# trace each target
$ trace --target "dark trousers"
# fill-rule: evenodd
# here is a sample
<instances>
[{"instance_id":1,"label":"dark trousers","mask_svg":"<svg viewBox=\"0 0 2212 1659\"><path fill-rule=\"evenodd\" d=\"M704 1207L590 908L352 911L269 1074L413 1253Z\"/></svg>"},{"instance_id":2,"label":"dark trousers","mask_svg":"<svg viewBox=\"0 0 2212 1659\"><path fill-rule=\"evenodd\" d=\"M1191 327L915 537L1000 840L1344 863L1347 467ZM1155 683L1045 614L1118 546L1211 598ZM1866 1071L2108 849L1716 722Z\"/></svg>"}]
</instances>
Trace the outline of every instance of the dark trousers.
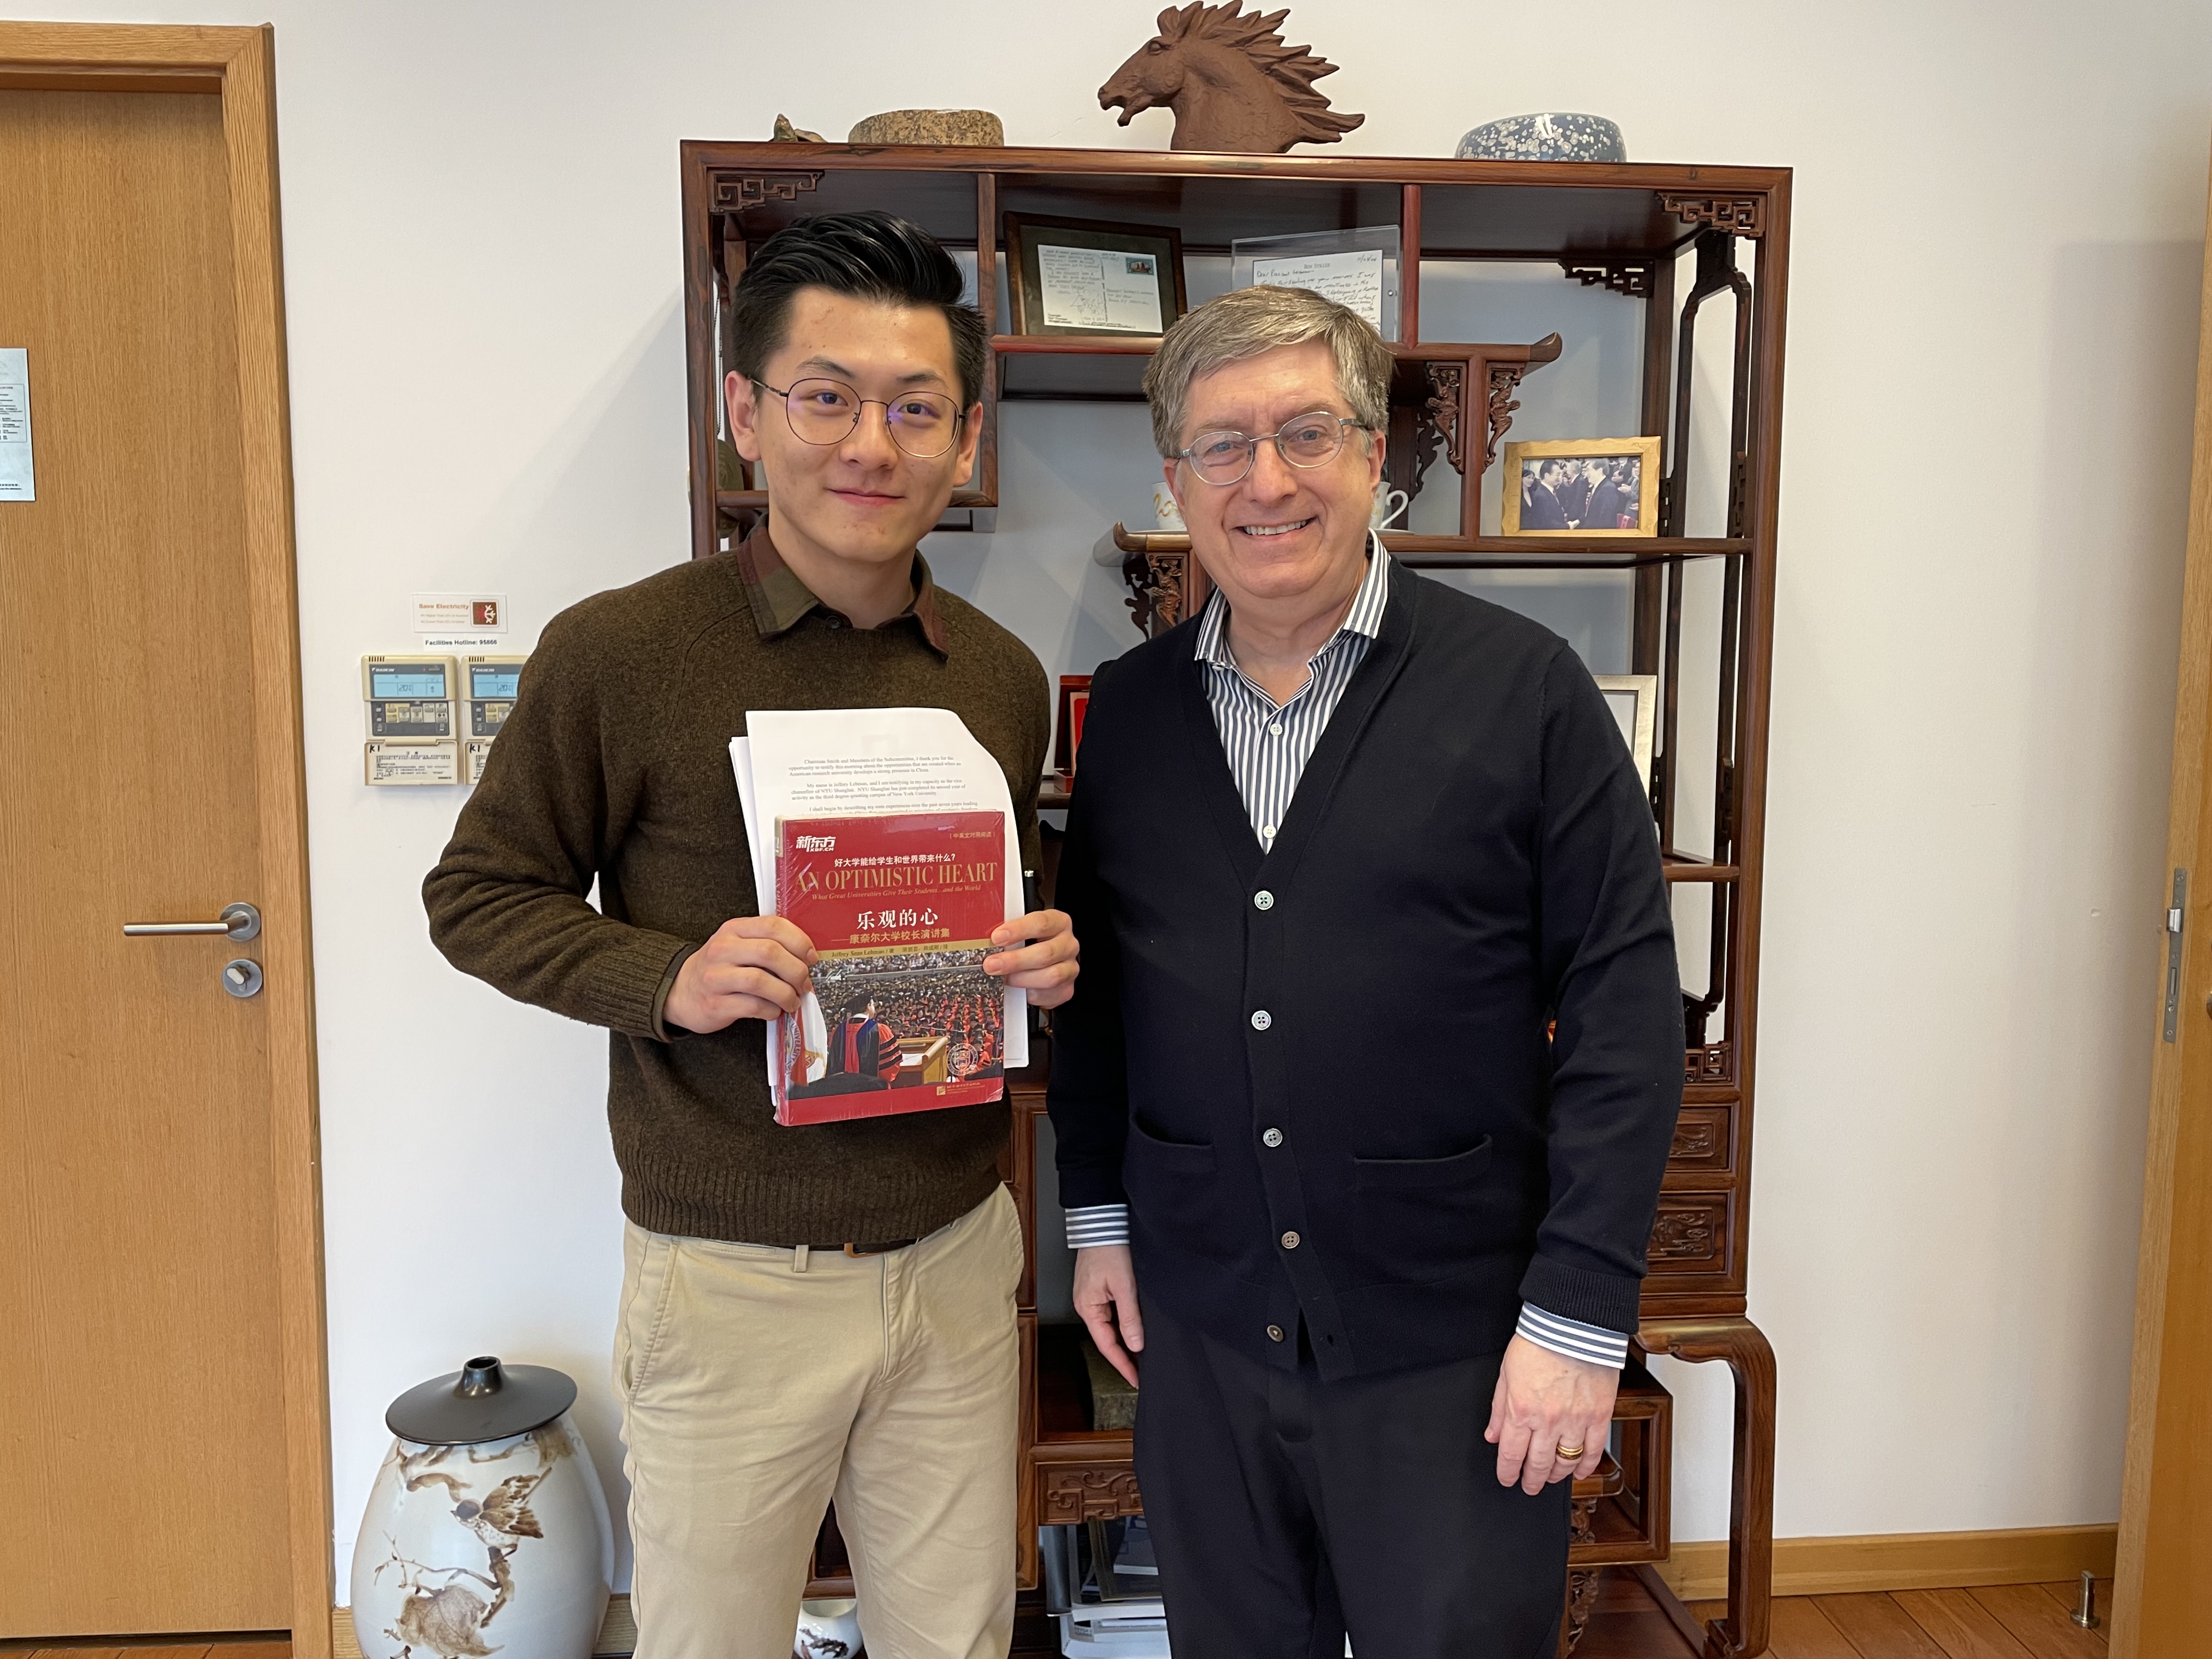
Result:
<instances>
[{"instance_id":1,"label":"dark trousers","mask_svg":"<svg viewBox=\"0 0 2212 1659\"><path fill-rule=\"evenodd\" d=\"M1148 1300L1142 1308L1146 1334L1134 1454L1176 1659L1341 1659L1347 1630L1358 1659L1545 1659L1555 1644L1568 1568L1570 1482L1555 1482L1534 1498L1498 1483L1495 1449L1483 1439L1502 1356L1325 1383L1304 1352L1295 1373L1267 1368L1173 1319Z\"/></svg>"}]
</instances>

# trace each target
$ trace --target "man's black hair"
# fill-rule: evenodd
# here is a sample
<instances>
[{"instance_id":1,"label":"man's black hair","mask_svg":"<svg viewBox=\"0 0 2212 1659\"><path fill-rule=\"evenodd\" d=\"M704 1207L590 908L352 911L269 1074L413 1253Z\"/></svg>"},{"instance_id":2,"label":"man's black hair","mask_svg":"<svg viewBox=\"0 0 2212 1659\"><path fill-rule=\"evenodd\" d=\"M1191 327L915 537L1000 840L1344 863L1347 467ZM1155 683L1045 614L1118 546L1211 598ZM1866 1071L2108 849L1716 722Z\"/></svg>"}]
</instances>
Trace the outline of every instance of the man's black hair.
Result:
<instances>
[{"instance_id":1,"label":"man's black hair","mask_svg":"<svg viewBox=\"0 0 2212 1659\"><path fill-rule=\"evenodd\" d=\"M939 308L949 325L963 410L979 400L988 365L988 339L980 311L961 302L964 284L958 267L933 237L917 225L884 211L804 216L769 238L750 258L732 295L733 367L741 376L758 380L767 359L784 343L792 296L802 287L818 287L840 295L904 307Z\"/></svg>"}]
</instances>

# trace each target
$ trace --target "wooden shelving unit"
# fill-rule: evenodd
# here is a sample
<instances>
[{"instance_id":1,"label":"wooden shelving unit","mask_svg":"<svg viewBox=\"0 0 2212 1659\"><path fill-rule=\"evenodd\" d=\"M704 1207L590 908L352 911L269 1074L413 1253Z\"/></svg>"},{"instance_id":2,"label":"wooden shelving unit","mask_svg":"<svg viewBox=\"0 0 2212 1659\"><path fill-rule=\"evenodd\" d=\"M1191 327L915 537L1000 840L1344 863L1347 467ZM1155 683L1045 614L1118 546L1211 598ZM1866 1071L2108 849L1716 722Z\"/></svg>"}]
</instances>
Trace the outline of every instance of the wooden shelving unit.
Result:
<instances>
[{"instance_id":1,"label":"wooden shelving unit","mask_svg":"<svg viewBox=\"0 0 2212 1659\"><path fill-rule=\"evenodd\" d=\"M1623 1381L1616 1459L1575 1491L1571 1583L1560 1650L1613 1619L1716 1659L1750 1659L1768 1642L1775 1372L1769 1345L1745 1316L1767 742L1790 179L1785 169L1076 150L686 143L682 162L694 555L707 556L766 501L757 492L718 487L719 340L728 337L727 293L754 246L801 214L888 207L977 258L977 300L994 335L978 468L943 527L989 529L999 501L998 433L1003 407L1028 399L1132 402L1156 340L1124 337L1034 338L999 333L1003 213L1176 226L1187 256L1224 256L1236 239L1394 223L1401 230L1400 329L1388 465L1392 483L1415 495L1445 466L1458 477L1454 534L1384 533L1394 557L1429 569L1627 570L1633 587L1631 670L1662 681L1653 796L1668 882L1710 934L1709 962L1685 969L1685 1097L1651 1243L1637 1358ZM1559 336L1523 344L1430 341L1422 331L1422 270L1439 261L1539 262L1641 311L1641 387L1634 410L1590 411L1604 429L1662 439L1659 535L1641 539L1483 536L1482 483L1513 422L1522 380L1562 355ZM1037 1579L1036 1526L1141 1512L1127 1435L1090 1426L1089 1384L1072 1336L1036 1315L1037 1228L1035 1147L1046 1075L1042 1060L1011 1081L1013 1138L1005 1170L1032 1241L1022 1295L1024 1482L1019 1558L1025 1592ZM1727 1365L1736 1395L1728 1612L1702 1630L1652 1570L1668 1553L1672 1404L1640 1357L1659 1354ZM1185 537L1114 527L1137 627L1154 634L1194 613L1207 588ZM1725 421L1693 417L1697 328L1711 301L1727 300ZM1723 426L1722 537L1684 536L1692 480ZM1717 571L1717 640L1685 645L1689 572ZM1684 851L1679 829L1710 811L1711 850ZM842 1551L825 1528L822 1583L832 1589ZM1043 1638L1028 1593L1017 1649ZM1688 779L1710 777L1710 790L1690 809ZM1066 792L1048 780L1046 810L1066 806Z\"/></svg>"}]
</instances>

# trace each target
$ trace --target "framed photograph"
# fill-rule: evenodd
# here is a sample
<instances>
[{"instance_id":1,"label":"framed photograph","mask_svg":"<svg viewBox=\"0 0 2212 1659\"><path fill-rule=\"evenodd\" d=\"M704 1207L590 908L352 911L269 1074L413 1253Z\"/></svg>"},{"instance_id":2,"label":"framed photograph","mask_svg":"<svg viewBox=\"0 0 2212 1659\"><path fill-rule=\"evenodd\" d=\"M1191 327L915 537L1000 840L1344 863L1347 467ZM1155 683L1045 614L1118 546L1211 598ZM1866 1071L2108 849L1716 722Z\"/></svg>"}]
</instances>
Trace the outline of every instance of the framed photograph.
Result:
<instances>
[{"instance_id":1,"label":"framed photograph","mask_svg":"<svg viewBox=\"0 0 2212 1659\"><path fill-rule=\"evenodd\" d=\"M1180 234L1175 228L1021 216L1010 212L1005 216L1012 332L1026 336L1120 334L1158 337L1184 313L1186 302Z\"/></svg>"},{"instance_id":2,"label":"framed photograph","mask_svg":"<svg viewBox=\"0 0 2212 1659\"><path fill-rule=\"evenodd\" d=\"M1621 438L1516 442L1506 445L1501 532L1508 536L1571 536L1579 538L1649 538L1656 536L1661 440L1654 435Z\"/></svg>"},{"instance_id":3,"label":"framed photograph","mask_svg":"<svg viewBox=\"0 0 2212 1659\"><path fill-rule=\"evenodd\" d=\"M1231 243L1232 289L1271 285L1307 289L1364 316L1387 342L1399 338L1399 274L1401 247L1401 229L1395 224L1339 231L1236 240Z\"/></svg>"},{"instance_id":4,"label":"framed photograph","mask_svg":"<svg viewBox=\"0 0 2212 1659\"><path fill-rule=\"evenodd\" d=\"M1054 769L1065 779L1073 779L1092 677L1089 675L1061 675L1059 680L1057 715L1054 745Z\"/></svg>"},{"instance_id":5,"label":"framed photograph","mask_svg":"<svg viewBox=\"0 0 2212 1659\"><path fill-rule=\"evenodd\" d=\"M1622 737L1635 762L1647 799L1650 795L1654 754L1658 678L1655 675L1598 675L1593 677L1620 728Z\"/></svg>"}]
</instances>

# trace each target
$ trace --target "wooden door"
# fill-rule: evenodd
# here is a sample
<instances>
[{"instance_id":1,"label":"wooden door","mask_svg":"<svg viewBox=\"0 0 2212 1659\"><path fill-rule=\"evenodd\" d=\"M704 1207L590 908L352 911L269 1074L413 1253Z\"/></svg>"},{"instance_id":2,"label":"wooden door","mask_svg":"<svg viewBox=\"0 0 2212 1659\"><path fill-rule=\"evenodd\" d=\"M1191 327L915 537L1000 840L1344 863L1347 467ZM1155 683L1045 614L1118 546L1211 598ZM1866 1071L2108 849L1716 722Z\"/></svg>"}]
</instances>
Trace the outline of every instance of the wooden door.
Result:
<instances>
[{"instance_id":1,"label":"wooden door","mask_svg":"<svg viewBox=\"0 0 2212 1659\"><path fill-rule=\"evenodd\" d=\"M0 502L0 841L9 916L0 959L0 1638L272 1630L295 1626L299 1314L286 1261L300 1176L271 1118L299 1045L292 1016L308 994L296 840L264 833L284 779L297 781L296 672L265 647L265 574L251 563L267 503L256 501L241 355L267 360L274 342L243 337L231 158L221 84L208 91L24 90L0 80L0 345L27 349L37 499ZM208 921L242 901L277 924L252 938L125 936L125 923ZM236 960L264 968L269 983L251 997L228 994L223 968Z\"/></svg>"},{"instance_id":2,"label":"wooden door","mask_svg":"<svg viewBox=\"0 0 2212 1659\"><path fill-rule=\"evenodd\" d=\"M2176 1659L2207 1650L2205 1589L2212 1580L2212 264L2209 264L2200 325L2198 380L2167 857L2159 902L2172 902L2175 872L2185 872L2178 935L2169 927L2153 1043L2154 1067L2128 1443L2111 1641L2113 1659Z\"/></svg>"}]
</instances>

